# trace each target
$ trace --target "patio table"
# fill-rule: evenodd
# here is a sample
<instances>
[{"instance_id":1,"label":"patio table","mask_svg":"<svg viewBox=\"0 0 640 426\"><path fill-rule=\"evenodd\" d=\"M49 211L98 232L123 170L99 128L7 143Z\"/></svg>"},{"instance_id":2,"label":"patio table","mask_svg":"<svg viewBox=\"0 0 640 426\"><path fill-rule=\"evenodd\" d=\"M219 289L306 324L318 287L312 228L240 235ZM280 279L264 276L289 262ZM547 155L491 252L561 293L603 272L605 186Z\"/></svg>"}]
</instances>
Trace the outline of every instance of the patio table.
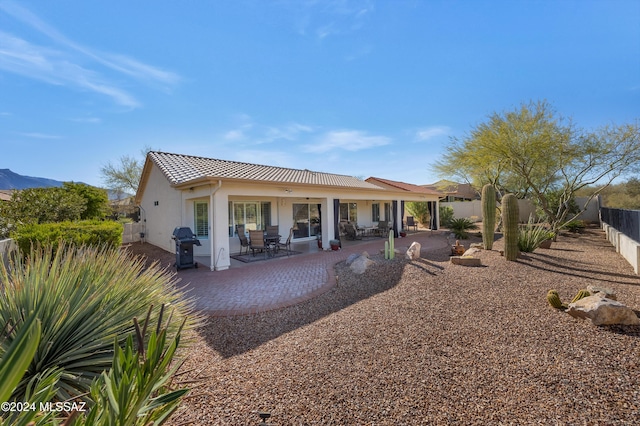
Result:
<instances>
[{"instance_id":1,"label":"patio table","mask_svg":"<svg viewBox=\"0 0 640 426\"><path fill-rule=\"evenodd\" d=\"M268 249L267 250L267 254L272 257L278 252L279 248L279 244L278 244L281 238L281 235L271 234L264 233L264 239L265 245Z\"/></svg>"}]
</instances>

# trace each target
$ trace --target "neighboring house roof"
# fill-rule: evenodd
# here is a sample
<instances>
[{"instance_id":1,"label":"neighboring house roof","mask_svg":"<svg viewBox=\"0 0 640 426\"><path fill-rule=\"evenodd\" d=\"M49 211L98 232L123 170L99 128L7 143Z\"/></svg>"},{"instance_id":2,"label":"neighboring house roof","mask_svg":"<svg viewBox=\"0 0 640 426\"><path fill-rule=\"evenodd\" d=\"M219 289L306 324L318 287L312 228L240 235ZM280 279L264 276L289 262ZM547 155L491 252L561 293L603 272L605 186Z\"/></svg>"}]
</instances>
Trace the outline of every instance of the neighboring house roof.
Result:
<instances>
[{"instance_id":1,"label":"neighboring house roof","mask_svg":"<svg viewBox=\"0 0 640 426\"><path fill-rule=\"evenodd\" d=\"M478 192L473 188L471 184L467 183L462 183L462 184L451 181L445 180L441 180L435 183L427 185L420 185L423 187L438 191L444 195L448 195L460 198L469 199L474 199L479 198Z\"/></svg>"},{"instance_id":2,"label":"neighboring house roof","mask_svg":"<svg viewBox=\"0 0 640 426\"><path fill-rule=\"evenodd\" d=\"M15 190L10 189L8 190L0 190L0 201L9 201L12 199L12 195L14 191Z\"/></svg>"},{"instance_id":3,"label":"neighboring house roof","mask_svg":"<svg viewBox=\"0 0 640 426\"><path fill-rule=\"evenodd\" d=\"M444 194L434 189L408 183L396 181L375 177L371 177L366 179L367 182L381 184L406 191L421 193L432 195L443 196Z\"/></svg>"},{"instance_id":4,"label":"neighboring house roof","mask_svg":"<svg viewBox=\"0 0 640 426\"><path fill-rule=\"evenodd\" d=\"M380 190L380 187L370 183L351 176L305 170L262 165L186 155L160 152L149 152L145 164L141 181L140 188L144 186L146 175L150 172L149 162L153 162L163 173L172 185L177 186L200 181L223 179L227 180L258 181L269 183L317 185L359 189Z\"/></svg>"}]
</instances>

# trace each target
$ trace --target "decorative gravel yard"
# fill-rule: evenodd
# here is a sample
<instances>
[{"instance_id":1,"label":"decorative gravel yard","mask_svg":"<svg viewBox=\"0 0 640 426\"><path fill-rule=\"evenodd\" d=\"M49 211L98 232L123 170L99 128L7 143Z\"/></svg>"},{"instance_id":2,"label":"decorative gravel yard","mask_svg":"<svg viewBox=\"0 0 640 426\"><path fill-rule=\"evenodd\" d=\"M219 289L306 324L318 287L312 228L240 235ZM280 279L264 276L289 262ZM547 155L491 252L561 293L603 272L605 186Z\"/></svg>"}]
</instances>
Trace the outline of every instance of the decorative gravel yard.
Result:
<instances>
[{"instance_id":1,"label":"decorative gravel yard","mask_svg":"<svg viewBox=\"0 0 640 426\"><path fill-rule=\"evenodd\" d=\"M578 290L592 284L614 289L617 299L637 312L640 308L640 278L596 228L581 234L561 235L550 250L539 250L510 263L500 256L501 240L497 240L493 250L479 253L483 266L472 268L450 264L448 249L422 253L420 261L388 260L373 256L377 263L362 275L355 275L343 263L336 265L338 284L333 290L307 302L284 309L248 316L209 318L194 339L179 380L195 380L192 391L169 423L173 425L259 425L258 411L270 412L270 425L302 425L525 424L640 424L640 326L597 327L548 306L546 292L553 288L568 302Z\"/></svg>"}]
</instances>

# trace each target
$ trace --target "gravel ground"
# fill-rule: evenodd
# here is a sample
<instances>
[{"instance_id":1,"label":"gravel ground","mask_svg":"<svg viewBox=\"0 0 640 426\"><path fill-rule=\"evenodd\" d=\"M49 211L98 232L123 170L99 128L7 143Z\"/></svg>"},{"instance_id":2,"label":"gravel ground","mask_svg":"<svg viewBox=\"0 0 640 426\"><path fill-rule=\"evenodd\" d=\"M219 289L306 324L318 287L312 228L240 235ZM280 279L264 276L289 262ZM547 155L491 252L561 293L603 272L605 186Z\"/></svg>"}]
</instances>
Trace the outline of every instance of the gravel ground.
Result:
<instances>
[{"instance_id":1,"label":"gravel ground","mask_svg":"<svg viewBox=\"0 0 640 426\"><path fill-rule=\"evenodd\" d=\"M640 327L622 326L597 327L552 308L545 302L548 289L557 289L563 301L570 300L577 291L591 284L614 288L620 301L640 313L640 279L628 264L609 244L600 230L593 229L581 234L560 236L552 248L525 255L516 262L508 262L498 253L502 243L499 239L492 250L479 253L484 266L472 268L450 264L447 250L423 252L419 261L373 259L377 262L362 276L352 274L343 263L336 266L338 285L331 291L305 303L257 315L208 319L197 335L179 379L194 388L169 423L173 425L259 425L258 411L271 412L270 425L407 425L422 424L607 425L640 424ZM475 237L463 243L481 241Z\"/></svg>"}]
</instances>

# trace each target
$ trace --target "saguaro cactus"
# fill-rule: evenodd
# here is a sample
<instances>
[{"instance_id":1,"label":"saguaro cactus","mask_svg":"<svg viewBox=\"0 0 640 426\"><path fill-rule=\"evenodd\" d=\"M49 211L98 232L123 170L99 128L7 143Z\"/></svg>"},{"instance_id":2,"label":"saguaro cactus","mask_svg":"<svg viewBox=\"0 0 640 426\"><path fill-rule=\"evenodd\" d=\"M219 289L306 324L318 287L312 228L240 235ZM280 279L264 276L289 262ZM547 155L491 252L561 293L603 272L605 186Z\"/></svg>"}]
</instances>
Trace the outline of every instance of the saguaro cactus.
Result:
<instances>
[{"instance_id":1,"label":"saguaro cactus","mask_svg":"<svg viewBox=\"0 0 640 426\"><path fill-rule=\"evenodd\" d=\"M506 194L502 200L502 223L504 239L504 256L506 260L513 261L517 259L519 253L518 242L518 231L519 210L517 198L514 194Z\"/></svg>"},{"instance_id":2,"label":"saguaro cactus","mask_svg":"<svg viewBox=\"0 0 640 426\"><path fill-rule=\"evenodd\" d=\"M493 185L487 183L482 189L482 211L483 219L482 236L484 249L491 250L493 245L494 239L495 224L496 200L495 189Z\"/></svg>"}]
</instances>

